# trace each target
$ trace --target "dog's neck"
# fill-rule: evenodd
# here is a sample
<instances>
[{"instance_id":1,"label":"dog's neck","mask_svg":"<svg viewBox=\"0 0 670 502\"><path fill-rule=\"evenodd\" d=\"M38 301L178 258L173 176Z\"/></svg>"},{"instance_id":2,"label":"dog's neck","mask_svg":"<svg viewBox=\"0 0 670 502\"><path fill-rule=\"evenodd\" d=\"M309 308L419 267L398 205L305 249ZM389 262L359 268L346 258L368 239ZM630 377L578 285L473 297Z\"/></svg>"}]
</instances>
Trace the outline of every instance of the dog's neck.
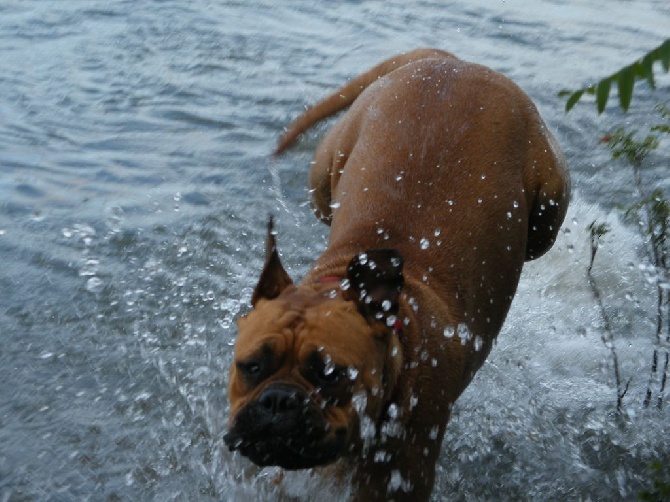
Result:
<instances>
[{"instance_id":1,"label":"dog's neck","mask_svg":"<svg viewBox=\"0 0 670 502\"><path fill-rule=\"evenodd\" d=\"M335 289L341 289L342 285L342 281L347 280L342 277L338 276L325 276L317 279L316 284L325 284L329 285ZM403 324L399 317L394 322L392 328L395 335L402 339Z\"/></svg>"}]
</instances>

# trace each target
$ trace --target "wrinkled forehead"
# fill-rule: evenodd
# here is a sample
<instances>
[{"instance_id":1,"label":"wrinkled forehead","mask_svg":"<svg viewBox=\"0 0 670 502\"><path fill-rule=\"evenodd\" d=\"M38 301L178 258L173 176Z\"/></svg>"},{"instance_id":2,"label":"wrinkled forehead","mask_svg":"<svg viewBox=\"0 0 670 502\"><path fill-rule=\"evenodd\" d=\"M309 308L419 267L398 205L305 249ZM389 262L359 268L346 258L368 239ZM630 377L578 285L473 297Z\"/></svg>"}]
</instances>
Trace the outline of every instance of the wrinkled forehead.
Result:
<instances>
[{"instance_id":1,"label":"wrinkled forehead","mask_svg":"<svg viewBox=\"0 0 670 502\"><path fill-rule=\"evenodd\" d=\"M368 324L358 311L353 302L341 300L333 300L318 305L305 311L305 323L301 334L312 343L339 349L345 351L350 350L371 340L370 334L371 330Z\"/></svg>"},{"instance_id":2,"label":"wrinkled forehead","mask_svg":"<svg viewBox=\"0 0 670 502\"><path fill-rule=\"evenodd\" d=\"M236 350L238 356L257 349L264 344L276 351L294 350L299 353L316 349L336 353L344 353L352 351L372 349L366 346L373 343L370 334L371 328L358 312L353 302L344 300L340 296L301 291L297 289L274 300L261 300L256 306L239 324L238 340Z\"/></svg>"}]
</instances>

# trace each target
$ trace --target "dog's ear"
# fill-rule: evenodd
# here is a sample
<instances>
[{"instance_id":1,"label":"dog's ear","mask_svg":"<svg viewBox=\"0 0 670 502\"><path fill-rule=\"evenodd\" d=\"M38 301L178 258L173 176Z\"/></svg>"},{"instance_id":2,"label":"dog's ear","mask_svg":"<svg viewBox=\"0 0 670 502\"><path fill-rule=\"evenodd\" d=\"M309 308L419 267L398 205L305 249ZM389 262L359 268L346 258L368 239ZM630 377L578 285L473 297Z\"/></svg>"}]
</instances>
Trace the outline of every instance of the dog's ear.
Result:
<instances>
[{"instance_id":1,"label":"dog's ear","mask_svg":"<svg viewBox=\"0 0 670 502\"><path fill-rule=\"evenodd\" d=\"M383 322L390 326L393 324L399 308L398 302L401 290L404 284L403 271L403 258L397 250L391 249L375 249L360 253L352 259L348 266L348 288L344 292L345 298L356 302L359 311L370 324L377 322Z\"/></svg>"},{"instance_id":2,"label":"dog's ear","mask_svg":"<svg viewBox=\"0 0 670 502\"><path fill-rule=\"evenodd\" d=\"M264 267L261 273L260 279L255 288L251 300L252 306L255 306L258 300L262 298L267 299L273 299L279 296L284 289L293 284L291 279L282 264L276 246L276 242L273 221L273 217L270 215L268 224L266 244L266 257Z\"/></svg>"}]
</instances>

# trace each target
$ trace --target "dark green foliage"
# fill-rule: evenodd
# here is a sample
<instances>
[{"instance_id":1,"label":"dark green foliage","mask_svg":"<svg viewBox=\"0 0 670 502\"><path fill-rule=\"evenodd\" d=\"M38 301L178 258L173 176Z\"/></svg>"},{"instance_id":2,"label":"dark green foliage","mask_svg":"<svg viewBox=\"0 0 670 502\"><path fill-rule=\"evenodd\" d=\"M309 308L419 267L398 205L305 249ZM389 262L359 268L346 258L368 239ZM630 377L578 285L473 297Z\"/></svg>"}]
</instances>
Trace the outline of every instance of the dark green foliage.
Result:
<instances>
[{"instance_id":1,"label":"dark green foliage","mask_svg":"<svg viewBox=\"0 0 670 502\"><path fill-rule=\"evenodd\" d=\"M663 124L659 124L651 127L651 131L660 132L667 134L670 134L670 107L663 104L656 105L656 109L662 117L668 121Z\"/></svg>"},{"instance_id":2,"label":"dark green foliage","mask_svg":"<svg viewBox=\"0 0 670 502\"><path fill-rule=\"evenodd\" d=\"M665 257L667 251L665 246L670 233L669 225L670 221L670 202L665 198L662 189L656 189L646 197L630 207L626 210L625 215L627 219L634 222L638 222L642 220L642 211L646 211L647 218L645 232L651 241L652 248L657 250L662 255L653 261L659 261L661 266L666 262Z\"/></svg>"},{"instance_id":3,"label":"dark green foliage","mask_svg":"<svg viewBox=\"0 0 670 502\"><path fill-rule=\"evenodd\" d=\"M658 148L661 143L658 136L651 132L670 133L670 109L665 104L655 107L666 123L650 127L650 133L641 140L636 139L636 131L629 132L621 127L601 140L611 149L613 159L624 159L632 169L634 184L639 201L625 209L624 218L638 226L643 238L645 254L656 275L653 280L656 284L656 328L654 334L655 343L653 348L649 379L643 403L643 407L649 407L653 400L659 411L663 405L666 386L670 372L670 352L662 346L670 341L670 316L666 308L670 301L670 292L666 286L670 276L670 202L662 189L650 189L643 177L642 170L645 160L652 151ZM617 351L613 335L611 319L603 303L599 287L593 274L594 261L602 239L610 230L606 224L599 224L595 221L589 225L591 254L587 275L592 292L599 306L604 324L603 343L611 351L617 394L617 412L621 412L623 400L628 390L630 380L624 385L621 376Z\"/></svg>"},{"instance_id":4,"label":"dark green foliage","mask_svg":"<svg viewBox=\"0 0 670 502\"><path fill-rule=\"evenodd\" d=\"M647 502L657 502L670 501L670 466L664 464L660 461L656 461L651 465L652 477L653 479L651 488L643 491L638 494L638 499Z\"/></svg>"},{"instance_id":5,"label":"dark green foliage","mask_svg":"<svg viewBox=\"0 0 670 502\"><path fill-rule=\"evenodd\" d=\"M650 152L658 147L659 143L658 137L653 135L648 135L641 141L635 140L636 131L627 132L622 126L607 138L608 147L612 150L612 158L617 159L623 157L633 166L639 166Z\"/></svg>"},{"instance_id":6,"label":"dark green foliage","mask_svg":"<svg viewBox=\"0 0 670 502\"><path fill-rule=\"evenodd\" d=\"M585 93L596 96L596 104L599 114L606 108L612 84L617 83L619 98L619 103L623 110L628 111L632 98L634 85L637 80L646 80L652 89L655 88L654 71L654 64L659 61L664 72L668 72L670 68L670 39L666 39L661 45L650 51L640 59L631 64L624 67L615 73L593 84L578 90L562 90L558 96L567 96L566 111L572 109Z\"/></svg>"}]
</instances>

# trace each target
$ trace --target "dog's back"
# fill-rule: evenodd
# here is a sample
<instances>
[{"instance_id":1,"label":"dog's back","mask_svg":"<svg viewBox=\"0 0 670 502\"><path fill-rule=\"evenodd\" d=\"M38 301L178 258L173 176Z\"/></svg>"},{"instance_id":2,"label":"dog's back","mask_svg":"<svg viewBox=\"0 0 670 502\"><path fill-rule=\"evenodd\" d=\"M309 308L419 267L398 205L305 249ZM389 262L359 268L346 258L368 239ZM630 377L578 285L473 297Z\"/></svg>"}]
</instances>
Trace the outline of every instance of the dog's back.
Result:
<instances>
[{"instance_id":1,"label":"dog's back","mask_svg":"<svg viewBox=\"0 0 670 502\"><path fill-rule=\"evenodd\" d=\"M510 80L486 68L451 57L413 61L379 79L356 100L346 115L333 126L318 148L310 179L320 214L332 219L329 246L322 260L328 260L331 254L351 254L363 248L394 247L411 259L407 265L430 277L434 287L457 285L461 293L459 308L488 332L498 332L505 315L516 287L524 259L536 258L551 247L566 211L569 186L565 161L529 98ZM318 194L329 194L320 200Z\"/></svg>"}]
</instances>

